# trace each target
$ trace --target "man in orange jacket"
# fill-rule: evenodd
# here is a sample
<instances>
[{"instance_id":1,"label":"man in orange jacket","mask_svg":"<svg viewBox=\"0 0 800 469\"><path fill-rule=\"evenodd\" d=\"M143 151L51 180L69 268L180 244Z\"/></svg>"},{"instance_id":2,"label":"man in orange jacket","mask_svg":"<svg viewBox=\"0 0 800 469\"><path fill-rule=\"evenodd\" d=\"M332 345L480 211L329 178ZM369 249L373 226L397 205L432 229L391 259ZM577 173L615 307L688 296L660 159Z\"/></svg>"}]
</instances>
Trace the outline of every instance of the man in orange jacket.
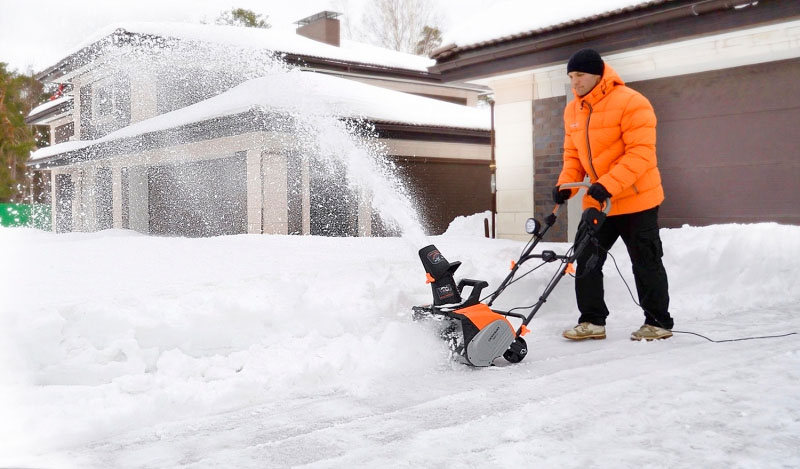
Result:
<instances>
[{"instance_id":1,"label":"man in orange jacket","mask_svg":"<svg viewBox=\"0 0 800 469\"><path fill-rule=\"evenodd\" d=\"M575 277L575 288L580 317L577 326L562 333L564 337L571 340L604 339L606 319L609 314L604 298L602 269L608 251L620 236L630 255L639 300L645 316L644 325L630 336L634 340L664 339L672 336L673 320L669 313L668 278L661 259L663 254L657 221L658 209L664 198L656 156L656 116L650 103L643 95L627 87L617 73L593 49L584 49L573 54L566 67L575 97L567 106L564 113L565 133L563 167L553 192L554 203L562 204L577 191L559 188L560 184L583 181L588 174L591 184L583 203L584 209L596 206L610 197L612 203L609 215L596 234L597 245L591 245L577 259L578 265Z\"/></svg>"}]
</instances>

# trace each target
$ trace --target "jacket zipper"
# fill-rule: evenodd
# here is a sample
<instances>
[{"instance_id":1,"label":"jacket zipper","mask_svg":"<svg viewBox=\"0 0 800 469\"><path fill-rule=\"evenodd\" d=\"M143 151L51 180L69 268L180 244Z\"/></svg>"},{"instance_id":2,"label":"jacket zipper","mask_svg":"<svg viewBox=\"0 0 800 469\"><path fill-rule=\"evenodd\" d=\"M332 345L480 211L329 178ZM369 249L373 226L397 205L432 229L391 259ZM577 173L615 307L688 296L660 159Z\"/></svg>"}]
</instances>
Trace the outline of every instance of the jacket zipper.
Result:
<instances>
[{"instance_id":1,"label":"jacket zipper","mask_svg":"<svg viewBox=\"0 0 800 469\"><path fill-rule=\"evenodd\" d=\"M589 109L589 113L586 120L586 140L588 155L588 160L590 168L594 177L593 181L597 181L599 179L597 175L596 171L593 165L591 148L589 136L589 126L591 117L593 110L591 104L585 101L582 101L582 105L586 105Z\"/></svg>"}]
</instances>

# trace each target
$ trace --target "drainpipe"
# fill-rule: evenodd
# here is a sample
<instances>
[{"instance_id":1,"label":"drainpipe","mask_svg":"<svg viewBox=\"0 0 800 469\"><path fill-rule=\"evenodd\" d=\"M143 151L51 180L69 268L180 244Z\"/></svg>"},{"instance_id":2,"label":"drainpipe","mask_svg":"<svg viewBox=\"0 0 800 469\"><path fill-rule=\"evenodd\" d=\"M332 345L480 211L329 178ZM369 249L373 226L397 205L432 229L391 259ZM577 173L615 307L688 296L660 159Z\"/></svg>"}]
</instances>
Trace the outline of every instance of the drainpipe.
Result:
<instances>
[{"instance_id":1,"label":"drainpipe","mask_svg":"<svg viewBox=\"0 0 800 469\"><path fill-rule=\"evenodd\" d=\"M490 167L491 175L491 188L492 200L491 215L492 219L491 238L495 240L496 234L495 229L496 223L497 202L496 171L495 148L495 124L494 113L495 103L494 99L489 98L491 119L490 141L491 157Z\"/></svg>"}]
</instances>

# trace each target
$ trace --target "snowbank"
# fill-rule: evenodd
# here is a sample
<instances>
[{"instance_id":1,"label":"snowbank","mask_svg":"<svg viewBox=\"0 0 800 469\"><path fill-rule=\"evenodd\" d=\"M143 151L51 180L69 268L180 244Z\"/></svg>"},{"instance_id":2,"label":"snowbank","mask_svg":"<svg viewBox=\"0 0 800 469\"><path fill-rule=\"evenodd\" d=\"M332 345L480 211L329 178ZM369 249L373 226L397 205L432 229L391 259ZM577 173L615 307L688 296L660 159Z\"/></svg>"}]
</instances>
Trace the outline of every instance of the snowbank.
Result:
<instances>
[{"instance_id":1,"label":"snowbank","mask_svg":"<svg viewBox=\"0 0 800 469\"><path fill-rule=\"evenodd\" d=\"M447 236L476 236L485 237L485 221L488 220L489 233L491 234L492 212L488 211L482 213L478 213L470 216L458 216L450 223L444 234Z\"/></svg>"}]
</instances>

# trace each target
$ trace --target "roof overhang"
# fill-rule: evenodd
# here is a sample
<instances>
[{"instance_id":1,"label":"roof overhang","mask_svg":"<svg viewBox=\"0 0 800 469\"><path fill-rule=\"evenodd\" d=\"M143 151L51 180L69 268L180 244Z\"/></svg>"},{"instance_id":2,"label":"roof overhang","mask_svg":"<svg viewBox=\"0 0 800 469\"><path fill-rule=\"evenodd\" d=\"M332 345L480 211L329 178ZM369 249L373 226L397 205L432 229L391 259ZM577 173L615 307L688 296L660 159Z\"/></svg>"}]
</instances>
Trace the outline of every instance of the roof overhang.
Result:
<instances>
[{"instance_id":1,"label":"roof overhang","mask_svg":"<svg viewBox=\"0 0 800 469\"><path fill-rule=\"evenodd\" d=\"M674 0L648 3L638 8L626 9L610 15L601 15L578 22L573 22L463 47L452 45L437 49L432 56L438 62L429 70L440 73L444 82L485 78L564 63L575 50L589 46L604 54L612 53L766 24L797 19L800 15L800 2L792 0Z\"/></svg>"},{"instance_id":2,"label":"roof overhang","mask_svg":"<svg viewBox=\"0 0 800 469\"><path fill-rule=\"evenodd\" d=\"M172 128L138 134L133 136L106 140L71 150L67 150L53 155L28 161L25 165L39 169L47 169L57 167L74 165L157 149L185 143L189 143L236 135L252 131L269 129L270 118L265 118L263 110L254 109L245 112L216 118Z\"/></svg>"},{"instance_id":3,"label":"roof overhang","mask_svg":"<svg viewBox=\"0 0 800 469\"><path fill-rule=\"evenodd\" d=\"M381 77L405 79L411 79L418 81L433 83L442 83L441 76L437 73L397 68L338 60L303 55L289 54L283 54L282 59L290 65L303 66L319 71L325 71L366 75L372 77Z\"/></svg>"},{"instance_id":4,"label":"roof overhang","mask_svg":"<svg viewBox=\"0 0 800 469\"><path fill-rule=\"evenodd\" d=\"M36 74L35 78L42 82L64 82L72 73L93 62L110 51L127 45L146 44L153 48L166 47L176 39L162 37L150 34L132 33L121 29L117 29L107 36L91 44L86 46L64 58L54 65L47 68Z\"/></svg>"},{"instance_id":5,"label":"roof overhang","mask_svg":"<svg viewBox=\"0 0 800 469\"><path fill-rule=\"evenodd\" d=\"M72 112L74 105L72 98L68 97L69 98L51 106L38 106L45 109L35 113L32 113L25 117L25 123L29 125L45 125L60 118L68 115Z\"/></svg>"}]
</instances>

